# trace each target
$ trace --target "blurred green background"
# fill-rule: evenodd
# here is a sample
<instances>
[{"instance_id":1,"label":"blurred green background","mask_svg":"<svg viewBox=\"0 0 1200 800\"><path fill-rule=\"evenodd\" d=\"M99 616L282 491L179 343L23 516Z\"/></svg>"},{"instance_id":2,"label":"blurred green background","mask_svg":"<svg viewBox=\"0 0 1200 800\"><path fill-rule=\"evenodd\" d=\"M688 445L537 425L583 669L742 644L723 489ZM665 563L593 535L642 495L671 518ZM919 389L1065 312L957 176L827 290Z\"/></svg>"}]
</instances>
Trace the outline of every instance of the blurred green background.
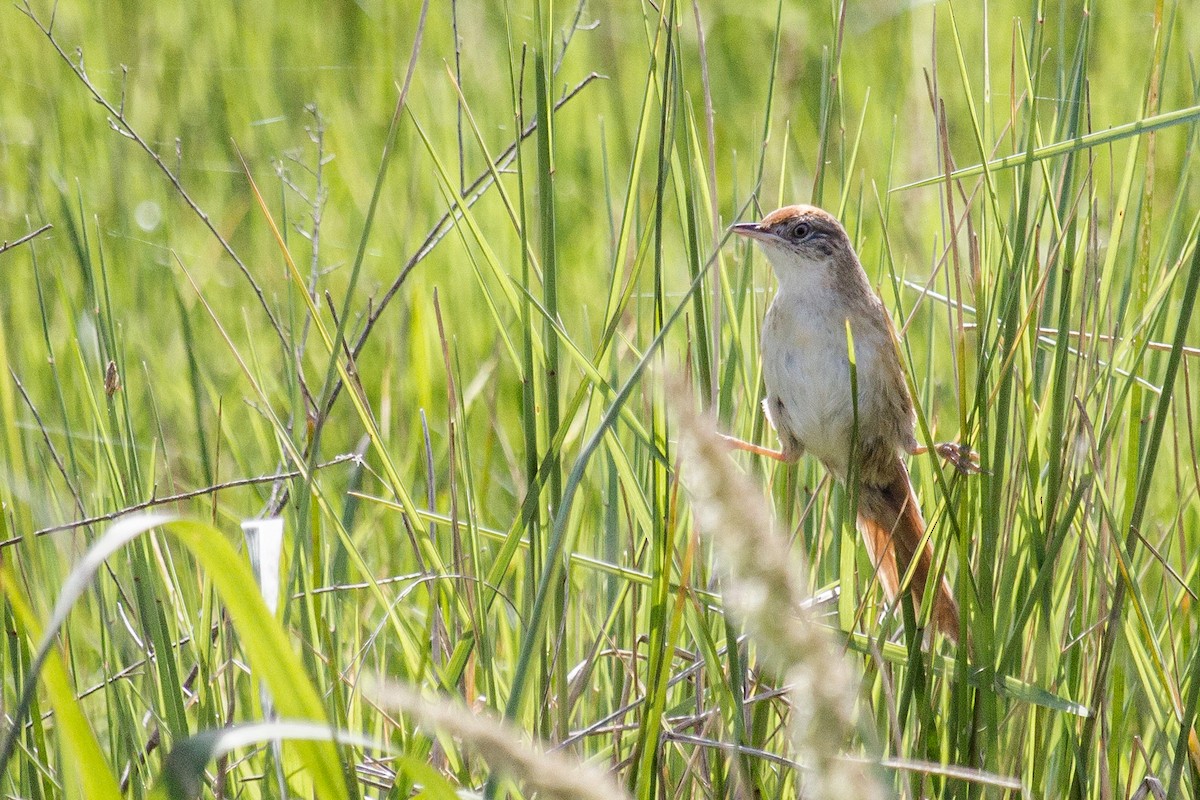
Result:
<instances>
[{"instance_id":1,"label":"blurred green background","mask_svg":"<svg viewBox=\"0 0 1200 800\"><path fill-rule=\"evenodd\" d=\"M962 439L978 449L991 474L965 480L915 458L911 469L972 630L975 652L907 647L846 521L845 499L812 463L787 471L745 460L808 558L813 589L841 587L829 624L846 632L862 677L862 736L850 750L912 763L878 773L906 795L1017 796L998 782L945 777L912 764L943 761L1017 779L1032 796L1123 796L1149 775L1194 792L1200 746L1187 747L1196 706L1197 460L1192 431L1198 385L1176 340L1200 346L1185 287L1200 209L1193 159L1197 119L978 178L891 191L955 168L1198 106L1196 3L610 3L431 3L385 173L381 156L416 35L420 3L138 3L133 1L24 6L54 33L51 41L17 4L0 13L0 240L11 241L49 222L53 229L0 255L1 552L11 583L44 620L67 573L105 524L34 536L33 532L169 495L327 461L363 447L364 459L318 470L316 495L303 477L222 489L168 509L212 521L234 540L239 520L276 510L287 520L284 623L335 725L390 740L423 757L430 745L361 698L352 676L377 670L505 711L516 679L526 694L509 715L554 742L598 724L576 749L613 765L636 796L794 793L803 773L757 754L789 755L785 708L747 650L732 656L708 543L693 538L663 399L665 374L687 370L724 429L774 445L758 410L757 328L774 286L765 260L724 236L727 224L791 202L815 202L839 214L898 325L930 440ZM210 581L178 547L156 539L139 556L115 557L70 618L63 645L77 692L102 683L82 704L114 773L143 795L171 741L261 713L251 681L234 664L241 632L220 623ZM349 347L404 273L353 365L378 438L343 391L325 419L330 361L246 174L251 174L331 333L346 308ZM469 186L539 112L539 79L552 101L571 95L503 170L504 197L492 186L407 274L406 265ZM0 778L5 793L32 797L59 788L60 750L28 747ZM125 124L153 150L240 258L280 325L281 342L246 277ZM3 707L13 708L36 635L7 637ZM266 749L231 768L240 792L276 796ZM433 758L461 786L480 786L486 769L438 750ZM575 463L582 478L558 553L553 522ZM176 667L121 673L161 636ZM646 374L635 371L668 315L684 304ZM924 284L979 311L962 318L912 286ZM55 45L125 120L96 103ZM632 389L619 422L603 420L627 380ZM535 607L537 580L551 570L547 610ZM609 713L640 697L644 704L606 728ZM427 514L400 513L403 491ZM122 389L104 393L110 360ZM517 667L523 648L534 655L528 678ZM686 729L713 746L671 738ZM199 674L182 694L171 678ZM598 435L595 459L575 461ZM1154 423L1169 408L1160 448ZM405 622L388 624L384 598ZM1118 590L1125 613L1109 617Z\"/></svg>"}]
</instances>

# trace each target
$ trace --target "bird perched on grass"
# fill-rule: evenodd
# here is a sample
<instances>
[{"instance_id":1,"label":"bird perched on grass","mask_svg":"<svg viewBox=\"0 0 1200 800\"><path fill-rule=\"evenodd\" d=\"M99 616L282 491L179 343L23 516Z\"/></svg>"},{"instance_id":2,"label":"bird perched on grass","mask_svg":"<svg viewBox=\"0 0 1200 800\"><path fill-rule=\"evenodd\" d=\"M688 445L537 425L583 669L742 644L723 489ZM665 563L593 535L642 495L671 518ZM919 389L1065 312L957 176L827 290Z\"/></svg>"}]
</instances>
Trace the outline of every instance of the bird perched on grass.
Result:
<instances>
[{"instance_id":1,"label":"bird perched on grass","mask_svg":"<svg viewBox=\"0 0 1200 800\"><path fill-rule=\"evenodd\" d=\"M844 228L831 214L811 205L794 205L779 209L758 222L736 223L730 230L755 240L767 255L777 277L778 291L765 317L761 337L763 373L767 394L763 407L782 445L778 452L730 438L735 446L793 464L806 452L819 460L838 480L845 482L854 465L858 482L858 525L889 600L896 601L903 578L915 560L909 587L918 610L927 589L933 591L932 623L955 642L959 633L959 611L945 578L929 583L933 551L928 540L921 546L926 528L901 455L923 452L914 435L915 415L896 346L895 334L887 311L871 287ZM938 450L965 471L977 471L956 445L939 445ZM853 375L857 384L857 409L852 394L851 342L854 355Z\"/></svg>"}]
</instances>

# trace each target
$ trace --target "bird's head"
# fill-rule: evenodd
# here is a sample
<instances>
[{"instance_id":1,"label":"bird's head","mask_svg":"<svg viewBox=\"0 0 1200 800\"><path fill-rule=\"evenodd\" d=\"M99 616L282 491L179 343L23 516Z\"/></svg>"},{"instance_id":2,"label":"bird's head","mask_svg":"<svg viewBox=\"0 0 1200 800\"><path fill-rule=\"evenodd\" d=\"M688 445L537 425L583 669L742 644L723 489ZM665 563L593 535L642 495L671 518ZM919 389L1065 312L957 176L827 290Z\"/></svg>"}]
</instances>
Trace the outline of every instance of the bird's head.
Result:
<instances>
[{"instance_id":1,"label":"bird's head","mask_svg":"<svg viewBox=\"0 0 1200 800\"><path fill-rule=\"evenodd\" d=\"M827 262L842 253L854 254L849 239L842 225L828 212L811 205L791 205L776 210L759 222L739 222L730 227L733 232L756 240L778 267L780 257L787 261L797 258L807 262Z\"/></svg>"}]
</instances>

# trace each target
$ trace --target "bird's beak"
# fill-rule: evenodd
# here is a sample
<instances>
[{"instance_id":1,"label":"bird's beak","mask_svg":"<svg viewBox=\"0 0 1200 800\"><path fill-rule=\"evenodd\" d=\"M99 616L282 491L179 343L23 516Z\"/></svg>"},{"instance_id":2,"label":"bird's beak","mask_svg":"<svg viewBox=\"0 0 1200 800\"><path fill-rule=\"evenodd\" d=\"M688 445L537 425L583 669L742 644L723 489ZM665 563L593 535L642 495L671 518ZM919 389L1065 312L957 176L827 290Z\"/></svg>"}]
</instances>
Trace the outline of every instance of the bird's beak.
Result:
<instances>
[{"instance_id":1,"label":"bird's beak","mask_svg":"<svg viewBox=\"0 0 1200 800\"><path fill-rule=\"evenodd\" d=\"M760 223L754 222L740 222L734 224L730 227L730 231L737 234L761 241L771 238L772 234Z\"/></svg>"}]
</instances>

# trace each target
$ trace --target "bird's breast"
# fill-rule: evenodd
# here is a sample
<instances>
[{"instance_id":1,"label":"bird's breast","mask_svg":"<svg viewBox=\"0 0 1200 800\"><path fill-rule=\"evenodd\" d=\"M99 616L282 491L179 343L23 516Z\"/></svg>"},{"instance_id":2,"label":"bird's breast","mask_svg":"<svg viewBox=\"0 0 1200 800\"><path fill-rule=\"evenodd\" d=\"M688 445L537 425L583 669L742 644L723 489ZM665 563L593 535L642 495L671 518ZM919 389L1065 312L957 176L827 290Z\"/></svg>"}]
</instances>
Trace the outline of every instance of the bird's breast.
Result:
<instances>
[{"instance_id":1,"label":"bird's breast","mask_svg":"<svg viewBox=\"0 0 1200 800\"><path fill-rule=\"evenodd\" d=\"M761 341L764 376L768 397L781 402L789 431L809 452L837 474L845 475L856 415L851 388L851 372L846 320L850 316L855 350L855 377L858 387L857 421L861 438L878 414L871 401L878 396L879 372L878 344L872 332L857 327L844 304L832 292L808 294L800 297L783 293L777 296L765 318Z\"/></svg>"}]
</instances>

